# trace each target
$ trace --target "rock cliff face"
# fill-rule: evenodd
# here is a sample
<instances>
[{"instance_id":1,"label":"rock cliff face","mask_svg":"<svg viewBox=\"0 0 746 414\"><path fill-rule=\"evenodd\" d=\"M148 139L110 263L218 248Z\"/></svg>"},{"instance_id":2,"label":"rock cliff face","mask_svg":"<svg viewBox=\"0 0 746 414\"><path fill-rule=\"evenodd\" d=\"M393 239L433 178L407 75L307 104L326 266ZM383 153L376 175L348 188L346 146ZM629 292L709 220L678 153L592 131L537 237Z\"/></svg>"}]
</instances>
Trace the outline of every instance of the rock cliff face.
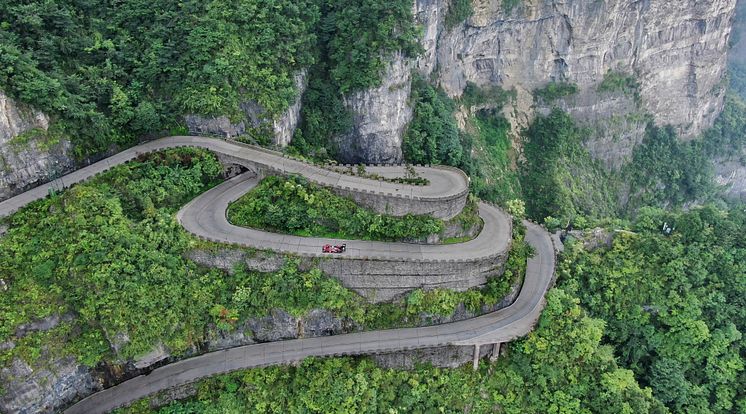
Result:
<instances>
[{"instance_id":1,"label":"rock cliff face","mask_svg":"<svg viewBox=\"0 0 746 414\"><path fill-rule=\"evenodd\" d=\"M354 127L351 133L339 138L340 157L343 161L351 163L396 163L402 160L402 138L413 113L408 101L411 90L411 73L412 63L398 53L390 61L382 83L379 87L356 93L346 97L345 104L353 114Z\"/></svg>"},{"instance_id":2,"label":"rock cliff face","mask_svg":"<svg viewBox=\"0 0 746 414\"><path fill-rule=\"evenodd\" d=\"M510 117L515 127L525 126L534 115L537 108L530 92L553 81L573 82L579 86L582 97L578 101L565 103L565 109L598 130L588 148L613 168L623 162L644 132L641 121L633 120L621 137L619 132L601 133L609 125L619 126L618 120L641 111L650 113L658 124L673 124L685 139L692 138L711 125L722 109L727 50L736 0L682 1L650 0L643 1L621 0L523 0L511 10L504 10L502 0L473 0L474 14L468 21L448 31L443 24L449 0L414 0L415 16L424 29L422 44L425 51L411 66L426 76L433 75L437 83L451 96L460 96L469 81L481 86L499 86L517 91L516 107ZM359 153L372 156L382 149L393 155L401 140L398 126L384 130L367 129L368 133L349 135L347 143ZM383 114L394 108L407 113L405 93L387 95L388 105L364 105L370 95L382 92L375 90L349 98L348 102L359 118L358 125L368 125L387 118ZM608 71L633 74L640 84L641 109L617 96L592 96ZM406 80L399 72L389 71L385 84L396 84Z\"/></svg>"},{"instance_id":3,"label":"rock cliff face","mask_svg":"<svg viewBox=\"0 0 746 414\"><path fill-rule=\"evenodd\" d=\"M307 85L307 74L305 70L295 74L295 84L298 94L293 104L281 115L273 119L267 119L263 109L254 102L246 102L240 106L246 118L234 123L227 116L211 117L206 117L194 114L185 116L184 120L190 133L196 135L203 135L201 134L235 137L246 133L252 129L266 129L271 133L274 145L282 147L287 146L290 142L300 119L301 99Z\"/></svg>"},{"instance_id":4,"label":"rock cliff face","mask_svg":"<svg viewBox=\"0 0 746 414\"><path fill-rule=\"evenodd\" d=\"M73 168L74 163L69 154L70 150L70 143L66 140L47 136L47 131L50 121L44 113L32 109L18 103L0 91L0 201L24 191L59 174L67 172Z\"/></svg>"}]
</instances>

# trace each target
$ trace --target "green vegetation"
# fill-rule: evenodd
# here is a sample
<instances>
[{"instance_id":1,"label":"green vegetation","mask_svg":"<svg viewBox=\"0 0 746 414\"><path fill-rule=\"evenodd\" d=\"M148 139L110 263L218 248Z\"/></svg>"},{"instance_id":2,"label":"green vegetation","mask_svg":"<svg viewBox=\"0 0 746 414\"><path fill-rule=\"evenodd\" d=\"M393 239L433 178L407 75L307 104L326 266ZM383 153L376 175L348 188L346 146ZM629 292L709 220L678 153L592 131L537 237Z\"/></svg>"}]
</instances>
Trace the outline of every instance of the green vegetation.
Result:
<instances>
[{"instance_id":1,"label":"green vegetation","mask_svg":"<svg viewBox=\"0 0 746 414\"><path fill-rule=\"evenodd\" d=\"M312 1L265 0L199 1L188 0L183 2L127 0L113 7L102 1L76 2L8 0L0 8L0 88L12 96L58 118L56 128L74 138L78 157L108 149L111 144L128 145L138 136L158 134L177 124L182 113L241 115L239 103L248 100L256 101L271 114L279 113L296 97L292 73L314 62L311 52L316 41L313 30L319 19L319 6Z\"/></svg>"},{"instance_id":2,"label":"green vegetation","mask_svg":"<svg viewBox=\"0 0 746 414\"><path fill-rule=\"evenodd\" d=\"M524 134L524 149L525 161L519 167L521 185L527 205L528 216L539 221L548 216L571 218L584 215L595 216L612 216L616 208L615 189L607 171L596 161L592 159L588 153L582 146L583 132L569 115L558 109L554 109L548 116L538 116Z\"/></svg>"},{"instance_id":3,"label":"green vegetation","mask_svg":"<svg viewBox=\"0 0 746 414\"><path fill-rule=\"evenodd\" d=\"M742 153L744 148L746 148L746 102L741 96L731 93L726 96L725 105L723 111L713 127L705 131L700 147L700 150L706 155L710 157L732 157ZM746 164L746 160L741 157L741 162Z\"/></svg>"},{"instance_id":4,"label":"green vegetation","mask_svg":"<svg viewBox=\"0 0 746 414\"><path fill-rule=\"evenodd\" d=\"M480 87L472 82L467 82L466 86L462 95L459 99L458 102L470 110L473 106L484 105L496 108L501 108L516 97L516 91L512 90L508 91L504 90L498 86L488 87Z\"/></svg>"},{"instance_id":5,"label":"green vegetation","mask_svg":"<svg viewBox=\"0 0 746 414\"><path fill-rule=\"evenodd\" d=\"M455 109L453 102L441 91L436 90L424 80L417 77L413 82L413 91L411 99L414 104L414 116L403 139L402 149L405 157L408 161L418 164L443 164L457 166L462 164L464 158L468 158L469 154L464 152L461 135L455 120L452 115Z\"/></svg>"},{"instance_id":6,"label":"green vegetation","mask_svg":"<svg viewBox=\"0 0 746 414\"><path fill-rule=\"evenodd\" d=\"M522 3L522 0L502 0L502 6L504 10L508 13L509 13L516 7Z\"/></svg>"},{"instance_id":7,"label":"green vegetation","mask_svg":"<svg viewBox=\"0 0 746 414\"><path fill-rule=\"evenodd\" d=\"M592 159L582 145L585 133L568 114L556 109L546 117L539 116L524 133L524 150L525 162L519 166L521 187L528 206L529 217L539 221L550 215L565 223L584 216L594 219L617 216L633 217L642 206L653 206L676 208L694 200L702 202L718 198L713 176L712 158L719 157L734 158L744 162L741 150L746 143L746 104L737 96L729 95L723 112L713 127L704 133L701 138L686 142L681 142L672 128L649 126L641 145L635 148L631 161L619 171L610 173Z\"/></svg>"},{"instance_id":8,"label":"green vegetation","mask_svg":"<svg viewBox=\"0 0 746 414\"><path fill-rule=\"evenodd\" d=\"M746 374L744 367L746 316L746 214L741 206L725 212L712 207L698 208L684 214L649 208L642 208L632 228L636 233L619 233L611 248L587 252L578 243L569 246L559 270L560 288L580 298L580 303L594 317L602 319L607 326L604 342L614 347L617 359L621 365L632 370L640 383L651 387L655 397L677 413L739 413L746 409Z\"/></svg>"},{"instance_id":9,"label":"green vegetation","mask_svg":"<svg viewBox=\"0 0 746 414\"><path fill-rule=\"evenodd\" d=\"M54 314L75 313L77 319L46 333L31 334L17 341L15 348L0 355L3 362L13 355L20 355L31 361L37 358L42 344L57 352L68 352L80 356L84 363L93 365L110 352L103 338L122 332L129 332L131 341L120 351L125 358L148 352L157 341L162 341L177 352L187 347L189 338L201 336L205 317L220 278L219 272L202 272L181 256L190 243L173 217L174 206L184 203L213 184L221 169L215 157L202 151L188 150L170 150L163 153L143 156L136 162L120 166L87 183L78 185L62 194L33 203L8 219L9 230L0 240L0 274L10 288L0 296L0 342L12 337L18 325ZM62 342L68 349L53 344Z\"/></svg>"},{"instance_id":10,"label":"green vegetation","mask_svg":"<svg viewBox=\"0 0 746 414\"><path fill-rule=\"evenodd\" d=\"M515 169L517 155L512 145L512 141L509 135L510 125L506 119L495 110L480 110L472 119L472 124L475 130L474 136L473 153L478 170L472 176L472 189L482 199L498 202L503 205L508 201L521 197L521 185Z\"/></svg>"},{"instance_id":11,"label":"green vegetation","mask_svg":"<svg viewBox=\"0 0 746 414\"><path fill-rule=\"evenodd\" d=\"M441 232L444 226L442 221L431 217L409 215L398 217L377 213L359 206L352 200L335 195L329 190L309 183L303 177L293 176L286 179L278 177L267 177L254 189L232 204L227 211L230 222L238 225L297 235L354 239L385 240L421 239Z\"/></svg>"},{"instance_id":12,"label":"green vegetation","mask_svg":"<svg viewBox=\"0 0 746 414\"><path fill-rule=\"evenodd\" d=\"M510 125L500 112L501 108L516 96L514 91L505 91L498 87L488 88L481 88L472 83L468 83L462 96L455 102L420 78L416 78L413 82L414 117L405 136L402 147L405 158L414 163L451 165L462 169L470 175L472 190L479 198L503 204L520 196L520 184L515 168L516 156L509 136ZM459 130L454 114L458 103L470 112L477 111L469 120L467 132Z\"/></svg>"},{"instance_id":13,"label":"green vegetation","mask_svg":"<svg viewBox=\"0 0 746 414\"><path fill-rule=\"evenodd\" d=\"M639 93L639 83L634 75L612 71L608 71L604 76L604 78L597 88L598 92L620 92L628 96L632 96L639 102L640 98Z\"/></svg>"},{"instance_id":14,"label":"green vegetation","mask_svg":"<svg viewBox=\"0 0 746 414\"><path fill-rule=\"evenodd\" d=\"M397 51L412 56L420 52L418 40L419 32L414 23L411 1L397 0L383 2L375 0L321 0L322 17L318 27L317 64L311 67L309 85L303 99L302 122L293 139L293 148L300 153L322 158L337 154L332 138L348 131L353 121L342 100L343 95L363 89L380 85L382 74L391 55Z\"/></svg>"},{"instance_id":15,"label":"green vegetation","mask_svg":"<svg viewBox=\"0 0 746 414\"><path fill-rule=\"evenodd\" d=\"M588 317L573 297L558 289L548 294L548 302L535 333L508 345L508 358L502 358L495 365L481 364L479 372L468 367L452 370L420 366L410 371L380 369L368 359L339 358L308 359L296 367L275 367L249 370L215 377L199 383L197 396L189 400L174 402L156 411L163 414L255 411L273 413L301 412L318 413L465 412L484 413L497 411L510 414L527 413L666 413L665 408L651 396L651 389L639 387L631 371L618 367L610 348L600 344L605 327L602 321ZM119 413L152 413L146 400Z\"/></svg>"},{"instance_id":16,"label":"green vegetation","mask_svg":"<svg viewBox=\"0 0 746 414\"><path fill-rule=\"evenodd\" d=\"M449 8L444 21L447 29L452 29L469 18L473 13L472 0L450 0Z\"/></svg>"},{"instance_id":17,"label":"green vegetation","mask_svg":"<svg viewBox=\"0 0 746 414\"><path fill-rule=\"evenodd\" d=\"M483 362L476 372L467 367L451 370L421 365L410 371L383 370L366 358L307 359L300 366L253 369L200 381L197 396L154 410L161 413L224 412L234 409L270 412L488 412L523 413L527 412L588 413L737 413L746 409L743 333L746 323L746 245L743 230L746 226L746 214L741 207L725 211L710 206L680 213L645 207L628 230L617 234L611 247L585 251L580 243L569 243L559 267L558 287L548 293L547 304L535 332L508 345L506 356L491 364ZM146 399L119 413L153 413ZM406 300L409 305L421 302L421 293L415 293Z\"/></svg>"},{"instance_id":18,"label":"green vegetation","mask_svg":"<svg viewBox=\"0 0 746 414\"><path fill-rule=\"evenodd\" d=\"M127 146L142 136L154 136L178 128L183 114L226 115L236 121L246 117L240 103L254 101L271 117L282 113L297 96L293 77L297 71L311 66L309 92L304 98L304 121L295 147L305 154L326 146L322 157L335 153L329 138L346 131L352 122L341 101L343 94L378 85L390 55L399 51L411 56L419 52L418 31L413 19L410 1L402 0L383 2L372 0L304 0L156 1L127 0L113 8L98 0L87 2L31 1L11 0L0 7L0 88L14 98L54 116L56 131L74 139L76 155L83 157L109 149L111 145ZM261 140L267 131L259 130L251 133Z\"/></svg>"},{"instance_id":19,"label":"green vegetation","mask_svg":"<svg viewBox=\"0 0 746 414\"><path fill-rule=\"evenodd\" d=\"M571 96L578 92L577 84L565 82L550 82L545 87L534 90L534 96L540 99L547 104L559 99Z\"/></svg>"},{"instance_id":20,"label":"green vegetation","mask_svg":"<svg viewBox=\"0 0 746 414\"><path fill-rule=\"evenodd\" d=\"M215 184L221 168L214 156L202 150L178 149L143 156L53 197L35 202L7 219L8 231L0 240L0 276L9 288L0 297L0 342L13 340L15 348L0 352L0 363L8 363L14 356L35 362L44 351L57 355L74 355L91 367L104 360L132 358L150 351L155 344L162 341L175 356L203 341L209 322L227 331L246 318L266 316L272 308L281 308L298 317L315 308L328 309L362 327L371 329L422 324L433 318L451 315L461 302L473 313L498 303L509 291L512 284L524 276L526 260L531 251L524 242L521 227L516 227L515 240L503 277L491 279L485 288L459 292L444 289L412 292L401 302L372 305L316 269L300 270L298 259L286 258L282 270L272 273L257 273L240 267L230 273L204 269L184 257L193 248L211 248L210 244L191 239L173 219L174 212L193 197ZM15 334L19 325L54 314L75 314L75 319L46 332L33 332L21 337ZM119 333L125 333L130 339L113 356L108 341ZM473 224L474 217L467 212L457 218L465 226ZM291 200L303 185L291 179ZM309 188L307 197L324 197L324 193ZM279 188L284 190L286 181L277 179Z\"/></svg>"},{"instance_id":21,"label":"green vegetation","mask_svg":"<svg viewBox=\"0 0 746 414\"><path fill-rule=\"evenodd\" d=\"M683 143L679 141L676 132L670 127L660 128L650 125L642 144L634 152L632 161L627 167L630 188L635 192L627 208L633 211L644 205L670 205L679 206L690 200L706 198L714 189L712 179L712 165L710 160L701 148L701 142L691 143Z\"/></svg>"}]
</instances>

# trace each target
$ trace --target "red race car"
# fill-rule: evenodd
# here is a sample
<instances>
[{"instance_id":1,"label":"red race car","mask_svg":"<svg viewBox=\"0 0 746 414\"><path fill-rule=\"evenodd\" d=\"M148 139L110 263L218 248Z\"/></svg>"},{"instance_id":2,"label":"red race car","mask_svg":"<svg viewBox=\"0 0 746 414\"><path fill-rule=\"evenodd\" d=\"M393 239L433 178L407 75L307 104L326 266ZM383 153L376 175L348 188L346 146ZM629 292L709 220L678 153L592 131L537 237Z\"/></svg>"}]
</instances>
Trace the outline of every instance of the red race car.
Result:
<instances>
[{"instance_id":1,"label":"red race car","mask_svg":"<svg viewBox=\"0 0 746 414\"><path fill-rule=\"evenodd\" d=\"M346 251L346 244L339 245L335 245L327 244L322 247L322 253L342 253Z\"/></svg>"}]
</instances>

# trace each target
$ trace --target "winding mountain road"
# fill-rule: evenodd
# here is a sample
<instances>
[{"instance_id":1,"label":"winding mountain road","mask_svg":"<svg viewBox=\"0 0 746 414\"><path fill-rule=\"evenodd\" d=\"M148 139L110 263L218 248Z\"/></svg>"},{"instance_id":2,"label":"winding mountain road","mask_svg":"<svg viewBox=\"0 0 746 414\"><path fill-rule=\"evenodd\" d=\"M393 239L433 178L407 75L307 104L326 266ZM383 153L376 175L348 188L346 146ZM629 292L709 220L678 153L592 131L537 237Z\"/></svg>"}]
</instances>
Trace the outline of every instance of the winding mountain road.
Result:
<instances>
[{"instance_id":1,"label":"winding mountain road","mask_svg":"<svg viewBox=\"0 0 746 414\"><path fill-rule=\"evenodd\" d=\"M255 229L241 227L231 224L226 217L226 210L230 204L255 187L261 179L245 173L227 181L196 198L179 211L177 219L187 231L199 237L216 242L307 256L323 256L320 249L325 244L347 244L347 250L344 254L333 256L337 258L352 259L379 258L398 260L420 261L474 260L504 252L510 247L510 218L499 209L486 203L479 203L479 212L484 222L484 227L478 236L471 240L459 244L457 249L452 245L429 245L306 237L278 234Z\"/></svg>"},{"instance_id":2,"label":"winding mountain road","mask_svg":"<svg viewBox=\"0 0 746 414\"><path fill-rule=\"evenodd\" d=\"M435 201L467 194L469 185L468 178L461 170L446 168L436 168L416 167L417 173L431 183L424 186L403 185L385 181L378 181L340 173L301 161L285 157L280 153L231 141L227 141L213 138L186 136L174 136L151 141L128 149L4 201L0 202L0 217L9 215L31 202L46 197L50 191L57 191L88 179L113 167L134 159L143 154L176 147L194 147L206 149L239 161L243 160L255 165L264 167L269 173L288 174L299 174L319 185L336 188L348 188L359 193L382 194L389 194L393 197ZM376 171L401 171L402 167L392 166L390 167L374 167Z\"/></svg>"},{"instance_id":3,"label":"winding mountain road","mask_svg":"<svg viewBox=\"0 0 746 414\"><path fill-rule=\"evenodd\" d=\"M512 305L492 313L463 321L426 327L385 330L248 345L209 353L170 364L87 397L69 408L66 413L105 413L162 390L218 374L244 369L292 362L313 356L359 355L453 345L472 346L507 342L531 332L543 308L545 294L553 279L555 264L554 245L548 233L534 223L527 222L526 240L536 251L535 256L529 259L524 282L518 297ZM150 142L130 149L0 203L0 216L6 216L33 201L43 198L52 190L57 190L85 180L114 166L135 158L140 154L174 147L189 146L209 149L217 153L265 166L270 172L302 174L316 183L359 191L429 201L462 195L468 188L468 180L463 173L452 169L418 168L418 172L431 182L426 186L409 186L345 175L290 159L273 152L215 139L195 137L171 137ZM329 240L282 235L238 227L230 224L224 215L228 204L256 185L257 179L244 174L227 181L193 200L178 213L177 219L187 230L201 237L217 241L304 255L319 255L320 244ZM509 218L497 208L481 202L479 209L485 225L479 237L457 246L423 245L358 241L338 241L348 243L348 252L339 258L357 258L382 257L390 260L455 261L494 254L507 248L509 244ZM376 171L385 174L396 172L398 167L376 167Z\"/></svg>"}]
</instances>

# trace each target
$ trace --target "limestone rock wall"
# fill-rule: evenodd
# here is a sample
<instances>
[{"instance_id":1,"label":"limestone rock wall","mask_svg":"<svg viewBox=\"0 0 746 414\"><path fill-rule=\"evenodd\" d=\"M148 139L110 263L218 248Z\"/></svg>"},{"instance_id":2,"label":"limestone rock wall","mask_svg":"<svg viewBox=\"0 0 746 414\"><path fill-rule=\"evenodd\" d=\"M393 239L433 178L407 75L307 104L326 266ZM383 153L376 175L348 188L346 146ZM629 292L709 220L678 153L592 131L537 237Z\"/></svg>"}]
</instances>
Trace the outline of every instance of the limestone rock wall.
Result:
<instances>
[{"instance_id":1,"label":"limestone rock wall","mask_svg":"<svg viewBox=\"0 0 746 414\"><path fill-rule=\"evenodd\" d=\"M0 200L6 199L54 177L70 171L75 166L70 154L70 142L64 139L47 137L50 120L46 114L28 107L17 102L0 91Z\"/></svg>"},{"instance_id":2,"label":"limestone rock wall","mask_svg":"<svg viewBox=\"0 0 746 414\"><path fill-rule=\"evenodd\" d=\"M267 119L263 108L253 102L246 102L240 105L246 119L233 123L227 116L207 117L195 114L186 115L184 119L190 134L198 135L217 135L223 137L234 137L245 134L251 129L260 128L265 128L271 132L274 145L283 147L289 144L300 120L300 115L302 96L307 86L307 72L304 70L297 73L295 77L295 84L298 95L292 105L281 115L273 119Z\"/></svg>"},{"instance_id":3,"label":"limestone rock wall","mask_svg":"<svg viewBox=\"0 0 746 414\"><path fill-rule=\"evenodd\" d=\"M646 0L524 0L510 11L503 9L502 0L473 0L474 14L468 21L450 30L445 29L443 22L448 8L448 0L414 0L413 8L417 21L423 28L423 54L409 65L438 84L452 97L460 96L469 81L481 86L499 86L517 91L515 106L508 115L516 130L527 125L538 108L530 93L552 81L574 82L580 87L582 98L561 105L595 131L588 145L591 152L613 168L625 162L632 148L642 139L644 123L634 116L641 111L651 113L658 124L673 124L685 139L692 138L711 125L722 109L727 52L736 0ZM394 109L403 114L408 113L406 88L400 86L395 93L378 89L361 93L347 100L357 117L356 132L344 138L343 143L363 161L372 162L383 150L386 157L397 156L403 129L386 115ZM592 94L609 70L635 75L640 84L641 108L613 96ZM400 71L389 70L384 80L385 85L399 84L408 78ZM370 104L372 96L385 96L387 105ZM397 61L396 66L403 68L407 65ZM374 128L376 122L386 123Z\"/></svg>"},{"instance_id":4,"label":"limestone rock wall","mask_svg":"<svg viewBox=\"0 0 746 414\"><path fill-rule=\"evenodd\" d=\"M595 88L609 70L636 75L641 85L641 93L644 109L652 114L657 122L674 124L687 137L691 137L712 124L723 106L723 78L725 74L728 43L736 0L714 0L710 1L684 0L673 2L661 0L640 1L612 0L602 2L591 0L525 0L508 14L497 0L478 0L474 15L465 25L442 35L438 44L437 62L440 84L450 95L459 96L468 81L483 85L500 85L506 89L514 88L530 91L553 81L575 82L582 89Z\"/></svg>"},{"instance_id":5,"label":"limestone rock wall","mask_svg":"<svg viewBox=\"0 0 746 414\"><path fill-rule=\"evenodd\" d=\"M400 54L395 54L390 60L381 85L375 88L355 93L345 98L345 105L353 114L353 129L348 135L338 137L339 156L344 162L357 163L399 163L402 159L402 138L408 124L412 118L413 113L408 101L411 90L411 77L412 63Z\"/></svg>"}]
</instances>

